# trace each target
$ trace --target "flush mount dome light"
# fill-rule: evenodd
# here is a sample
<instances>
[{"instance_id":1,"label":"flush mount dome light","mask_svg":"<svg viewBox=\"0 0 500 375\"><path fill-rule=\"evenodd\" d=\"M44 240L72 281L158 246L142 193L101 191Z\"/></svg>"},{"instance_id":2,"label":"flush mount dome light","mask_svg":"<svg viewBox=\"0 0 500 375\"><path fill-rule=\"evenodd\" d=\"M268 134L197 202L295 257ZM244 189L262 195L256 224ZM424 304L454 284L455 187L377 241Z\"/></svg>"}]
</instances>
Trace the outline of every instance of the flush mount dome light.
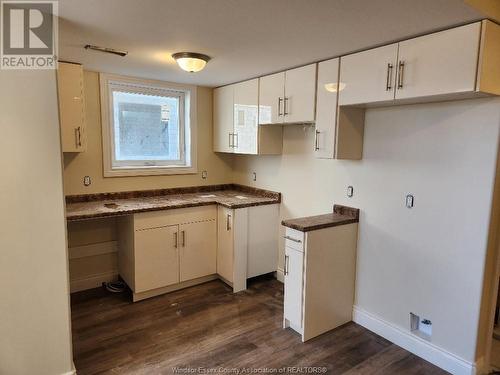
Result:
<instances>
[{"instance_id":1,"label":"flush mount dome light","mask_svg":"<svg viewBox=\"0 0 500 375\"><path fill-rule=\"evenodd\" d=\"M342 82L338 83L338 90L337 87L337 82L333 83L328 83L324 85L325 90L326 90L329 92L333 92L342 91L346 86L346 84Z\"/></svg>"},{"instance_id":2,"label":"flush mount dome light","mask_svg":"<svg viewBox=\"0 0 500 375\"><path fill-rule=\"evenodd\" d=\"M206 55L198 53L190 52L179 52L172 55L172 56L176 61L180 68L186 71L191 72L197 72L202 70L210 59L210 57Z\"/></svg>"}]
</instances>

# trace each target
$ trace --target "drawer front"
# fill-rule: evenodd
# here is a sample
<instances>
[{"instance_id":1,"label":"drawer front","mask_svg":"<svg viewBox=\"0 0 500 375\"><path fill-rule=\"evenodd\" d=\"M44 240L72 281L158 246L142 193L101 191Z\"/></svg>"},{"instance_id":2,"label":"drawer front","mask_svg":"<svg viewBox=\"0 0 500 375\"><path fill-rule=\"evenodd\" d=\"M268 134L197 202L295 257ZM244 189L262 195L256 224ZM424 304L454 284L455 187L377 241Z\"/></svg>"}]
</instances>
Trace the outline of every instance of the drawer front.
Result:
<instances>
[{"instance_id":1,"label":"drawer front","mask_svg":"<svg viewBox=\"0 0 500 375\"><path fill-rule=\"evenodd\" d=\"M286 228L285 235L285 246L299 251L304 251L305 233L291 228Z\"/></svg>"},{"instance_id":2,"label":"drawer front","mask_svg":"<svg viewBox=\"0 0 500 375\"><path fill-rule=\"evenodd\" d=\"M134 214L134 230L139 230L155 228L172 225L193 223L203 221L215 220L217 216L217 212L215 204L208 206L203 206L164 210Z\"/></svg>"}]
</instances>

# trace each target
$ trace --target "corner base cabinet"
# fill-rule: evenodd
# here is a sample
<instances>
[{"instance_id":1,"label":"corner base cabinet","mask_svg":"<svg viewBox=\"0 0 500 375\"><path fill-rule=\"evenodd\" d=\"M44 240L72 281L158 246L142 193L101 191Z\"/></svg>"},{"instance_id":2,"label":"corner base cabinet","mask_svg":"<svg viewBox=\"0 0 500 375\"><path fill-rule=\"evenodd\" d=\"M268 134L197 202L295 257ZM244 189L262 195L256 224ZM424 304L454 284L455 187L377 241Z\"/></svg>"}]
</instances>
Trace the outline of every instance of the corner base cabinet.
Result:
<instances>
[{"instance_id":1,"label":"corner base cabinet","mask_svg":"<svg viewBox=\"0 0 500 375\"><path fill-rule=\"evenodd\" d=\"M285 287L284 298L284 328L289 327L301 334L303 342L315 337L352 320L352 311L354 300L355 272L357 237L358 223L348 224L305 232L301 232L290 228L286 228L284 278Z\"/></svg>"}]
</instances>

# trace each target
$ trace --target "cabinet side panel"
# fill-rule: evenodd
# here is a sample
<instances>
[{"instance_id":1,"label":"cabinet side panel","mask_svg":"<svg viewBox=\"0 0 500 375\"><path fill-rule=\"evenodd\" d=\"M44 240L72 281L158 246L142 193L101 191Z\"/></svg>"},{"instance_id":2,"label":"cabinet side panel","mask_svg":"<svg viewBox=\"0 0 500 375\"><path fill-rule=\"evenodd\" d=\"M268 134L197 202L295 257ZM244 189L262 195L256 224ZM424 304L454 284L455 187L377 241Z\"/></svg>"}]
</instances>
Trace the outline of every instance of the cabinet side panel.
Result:
<instances>
[{"instance_id":1,"label":"cabinet side panel","mask_svg":"<svg viewBox=\"0 0 500 375\"><path fill-rule=\"evenodd\" d=\"M357 224L350 224L308 232L306 246L305 284L304 301L304 328L303 341L308 340L345 323L351 321L354 298L356 251L357 243Z\"/></svg>"},{"instance_id":2,"label":"cabinet side panel","mask_svg":"<svg viewBox=\"0 0 500 375\"><path fill-rule=\"evenodd\" d=\"M248 253L247 276L248 278L276 271L277 269L278 246L279 222L279 205L268 205L252 207L248 208L249 215L248 224Z\"/></svg>"},{"instance_id":3,"label":"cabinet side panel","mask_svg":"<svg viewBox=\"0 0 500 375\"><path fill-rule=\"evenodd\" d=\"M118 253L118 264L119 274L131 289L135 291L135 269L134 262L135 264L134 253L134 231L133 216L125 216L117 218Z\"/></svg>"},{"instance_id":4,"label":"cabinet side panel","mask_svg":"<svg viewBox=\"0 0 500 375\"><path fill-rule=\"evenodd\" d=\"M233 210L218 205L217 210L217 252L216 256L217 262L216 261L217 274L232 284L233 281L233 236L232 221ZM231 214L231 218L227 217Z\"/></svg>"},{"instance_id":5,"label":"cabinet side panel","mask_svg":"<svg viewBox=\"0 0 500 375\"><path fill-rule=\"evenodd\" d=\"M246 289L247 269L248 234L248 208L242 208L233 210L234 214L233 226L234 236L234 257L233 268L233 291L236 292Z\"/></svg>"},{"instance_id":6,"label":"cabinet side panel","mask_svg":"<svg viewBox=\"0 0 500 375\"><path fill-rule=\"evenodd\" d=\"M480 54L478 70L477 90L483 92L498 95L500 95L500 26L488 20L482 21L482 32Z\"/></svg>"}]
</instances>

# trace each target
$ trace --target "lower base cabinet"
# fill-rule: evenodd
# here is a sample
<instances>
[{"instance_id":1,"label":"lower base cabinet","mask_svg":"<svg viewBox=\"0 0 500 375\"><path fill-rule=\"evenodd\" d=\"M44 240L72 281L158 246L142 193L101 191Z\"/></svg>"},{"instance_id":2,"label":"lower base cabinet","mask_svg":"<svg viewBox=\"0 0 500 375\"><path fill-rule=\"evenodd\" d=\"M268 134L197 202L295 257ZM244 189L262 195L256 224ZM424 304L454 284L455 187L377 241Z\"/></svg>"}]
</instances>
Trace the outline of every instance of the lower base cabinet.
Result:
<instances>
[{"instance_id":1,"label":"lower base cabinet","mask_svg":"<svg viewBox=\"0 0 500 375\"><path fill-rule=\"evenodd\" d=\"M355 270L358 223L344 225L316 230L305 233L286 227L284 275L284 328L289 327L301 334L302 341L306 341L352 320L352 311L354 300Z\"/></svg>"},{"instance_id":2,"label":"lower base cabinet","mask_svg":"<svg viewBox=\"0 0 500 375\"><path fill-rule=\"evenodd\" d=\"M207 280L216 278L216 262L217 230L216 217L217 211L215 206L189 208L141 213L122 217L118 220L119 236L119 274L133 291L133 300L137 301Z\"/></svg>"},{"instance_id":3,"label":"lower base cabinet","mask_svg":"<svg viewBox=\"0 0 500 375\"><path fill-rule=\"evenodd\" d=\"M218 239L217 246L217 274L227 283L233 287L233 291L237 292L246 289L247 278L253 277L277 271L279 218L279 204L272 204L245 208L233 209L219 206L217 216L217 235Z\"/></svg>"}]
</instances>

